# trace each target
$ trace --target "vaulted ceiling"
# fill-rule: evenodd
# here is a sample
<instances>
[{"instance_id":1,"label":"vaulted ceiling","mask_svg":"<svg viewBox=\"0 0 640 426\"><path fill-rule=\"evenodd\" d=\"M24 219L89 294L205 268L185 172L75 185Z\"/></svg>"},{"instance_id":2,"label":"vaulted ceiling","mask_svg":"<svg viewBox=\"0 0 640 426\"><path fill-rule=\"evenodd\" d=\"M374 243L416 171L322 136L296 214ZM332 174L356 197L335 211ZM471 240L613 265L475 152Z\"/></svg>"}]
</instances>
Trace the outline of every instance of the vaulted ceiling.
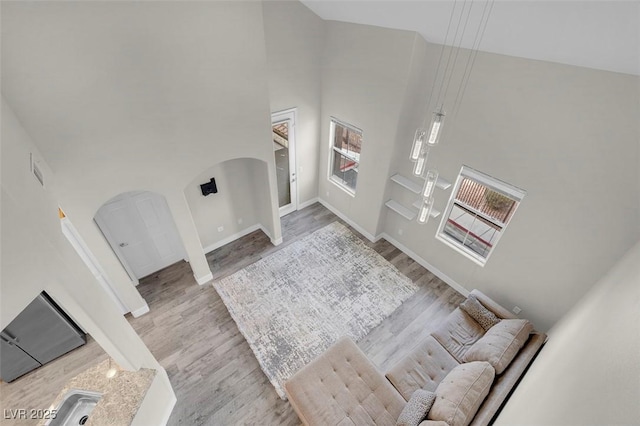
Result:
<instances>
[{"instance_id":1,"label":"vaulted ceiling","mask_svg":"<svg viewBox=\"0 0 640 426\"><path fill-rule=\"evenodd\" d=\"M640 75L640 1L583 1L495 0L479 50L513 56L562 63L617 72ZM477 26L487 2L483 0L447 0L443 1L423 0L402 1L344 0L337 1L315 0L300 0L324 20L333 20L415 31L420 33L427 41L440 44L444 42L452 9L461 10L464 3L465 7L462 23L467 22L466 13L471 5L467 28L461 46L469 48L473 45ZM446 44L451 44L458 17L457 12Z\"/></svg>"}]
</instances>

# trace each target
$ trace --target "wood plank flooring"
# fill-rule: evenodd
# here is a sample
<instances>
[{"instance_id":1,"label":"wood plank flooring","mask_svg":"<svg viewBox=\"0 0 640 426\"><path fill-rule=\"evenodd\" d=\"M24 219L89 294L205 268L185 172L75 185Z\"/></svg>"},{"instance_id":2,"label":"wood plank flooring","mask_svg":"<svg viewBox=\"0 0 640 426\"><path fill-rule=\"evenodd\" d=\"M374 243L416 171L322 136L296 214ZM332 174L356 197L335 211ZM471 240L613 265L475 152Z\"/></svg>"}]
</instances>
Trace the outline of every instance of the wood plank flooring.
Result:
<instances>
[{"instance_id":1,"label":"wood plank flooring","mask_svg":"<svg viewBox=\"0 0 640 426\"><path fill-rule=\"evenodd\" d=\"M299 421L289 403L280 399L262 371L253 353L232 319L221 299L211 285L197 286L188 263L180 262L141 280L138 290L150 306L150 312L139 318L128 318L131 324L167 371L177 396L177 402L168 425L225 425L248 424L275 425L298 425ZM351 228L361 239L419 285L419 291L357 344L383 372L412 349L419 337L424 335L465 298L385 240L372 243ZM216 280L229 275L334 221L345 223L319 203L281 218L284 242L275 248L263 232L256 231L208 254L207 259ZM27 380L10 393L31 398L37 391L37 381ZM14 385L2 383L0 390L4 391ZM90 356L96 357L95 348L88 347ZM73 368L85 368L87 363ZM46 366L37 371L44 371L50 368ZM58 365L68 357L62 357ZM86 351L82 348L74 352Z\"/></svg>"}]
</instances>

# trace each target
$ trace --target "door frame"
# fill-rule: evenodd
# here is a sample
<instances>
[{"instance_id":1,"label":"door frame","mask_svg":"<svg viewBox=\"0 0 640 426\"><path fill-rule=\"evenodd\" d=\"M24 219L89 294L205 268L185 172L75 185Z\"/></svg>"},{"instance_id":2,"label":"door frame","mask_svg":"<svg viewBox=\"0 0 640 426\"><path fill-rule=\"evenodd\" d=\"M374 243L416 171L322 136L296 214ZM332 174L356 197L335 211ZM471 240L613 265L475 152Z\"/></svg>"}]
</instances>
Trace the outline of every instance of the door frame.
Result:
<instances>
[{"instance_id":1,"label":"door frame","mask_svg":"<svg viewBox=\"0 0 640 426\"><path fill-rule=\"evenodd\" d=\"M284 216L294 211L298 210L298 178L295 131L297 115L297 107L271 113L271 124L272 126L276 124L288 121L289 123L288 135L289 165L289 173L290 191L291 203L282 207L278 207L280 217Z\"/></svg>"},{"instance_id":2,"label":"door frame","mask_svg":"<svg viewBox=\"0 0 640 426\"><path fill-rule=\"evenodd\" d=\"M144 241L149 244L156 255L157 261L155 267L159 268L146 274L142 273L140 278L168 266L166 260L160 256L146 224L142 213L139 207L136 203L136 198L144 195L149 194L154 198L161 199L161 206L155 206L166 212L168 216L164 217L170 222L165 223L174 228L175 234L175 246L179 259L186 259L186 252L182 240L165 197L161 194L151 191L131 191L122 193L106 202L99 208L94 217L94 221L109 244L112 250L129 276L132 282L135 286L139 285L139 278L125 253L121 248L121 242L115 238L113 231L107 223L104 210L106 207L116 203L124 203L123 208L132 209L136 217L132 219L140 230L146 233ZM161 261L162 267L157 263Z\"/></svg>"},{"instance_id":3,"label":"door frame","mask_svg":"<svg viewBox=\"0 0 640 426\"><path fill-rule=\"evenodd\" d=\"M69 218L65 216L61 221L62 232L76 251L80 257L99 283L116 305L123 315L130 311L121 299L99 262L88 247Z\"/></svg>"}]
</instances>

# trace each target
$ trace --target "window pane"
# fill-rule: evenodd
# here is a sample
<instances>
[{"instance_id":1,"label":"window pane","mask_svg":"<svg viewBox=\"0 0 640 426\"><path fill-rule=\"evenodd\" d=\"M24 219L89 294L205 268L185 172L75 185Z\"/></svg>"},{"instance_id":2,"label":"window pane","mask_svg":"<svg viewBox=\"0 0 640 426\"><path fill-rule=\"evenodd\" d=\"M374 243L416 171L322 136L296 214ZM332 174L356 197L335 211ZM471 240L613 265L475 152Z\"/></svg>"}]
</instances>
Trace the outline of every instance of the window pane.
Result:
<instances>
[{"instance_id":1,"label":"window pane","mask_svg":"<svg viewBox=\"0 0 640 426\"><path fill-rule=\"evenodd\" d=\"M333 146L338 149L343 151L347 155L353 157L358 162L361 150L362 140L362 136L360 132L345 126L343 126L338 123L334 123L334 137Z\"/></svg>"},{"instance_id":2,"label":"window pane","mask_svg":"<svg viewBox=\"0 0 640 426\"><path fill-rule=\"evenodd\" d=\"M332 175L337 178L339 181L353 190L355 190L357 181L357 173L358 163L346 157L335 151L333 151L333 164Z\"/></svg>"},{"instance_id":3,"label":"window pane","mask_svg":"<svg viewBox=\"0 0 640 426\"><path fill-rule=\"evenodd\" d=\"M443 232L451 238L467 247L480 256L485 257L488 255L501 230L500 227L480 217L475 213L457 204L454 204L444 227Z\"/></svg>"},{"instance_id":4,"label":"window pane","mask_svg":"<svg viewBox=\"0 0 640 426\"><path fill-rule=\"evenodd\" d=\"M516 201L491 189L484 185L469 178L463 178L456 196L456 200L504 224L508 222L517 205Z\"/></svg>"}]
</instances>

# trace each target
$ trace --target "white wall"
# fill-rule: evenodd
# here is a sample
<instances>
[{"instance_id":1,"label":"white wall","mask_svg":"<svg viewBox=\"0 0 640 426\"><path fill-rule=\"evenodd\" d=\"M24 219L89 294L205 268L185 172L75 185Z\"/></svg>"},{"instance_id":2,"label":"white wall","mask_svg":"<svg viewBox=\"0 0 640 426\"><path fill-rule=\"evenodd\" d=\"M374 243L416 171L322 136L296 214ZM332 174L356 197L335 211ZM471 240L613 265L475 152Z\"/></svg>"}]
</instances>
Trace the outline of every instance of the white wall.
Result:
<instances>
[{"instance_id":1,"label":"white wall","mask_svg":"<svg viewBox=\"0 0 640 426\"><path fill-rule=\"evenodd\" d=\"M399 120L409 76L415 34L407 31L392 30L369 26L327 21L322 70L322 106L319 166L319 195L321 199L333 206L355 223L369 236L376 236L380 223L380 214L384 200L384 194ZM328 179L328 157L330 150L330 115L364 130L361 157L355 197L350 195Z\"/></svg>"},{"instance_id":2,"label":"white wall","mask_svg":"<svg viewBox=\"0 0 640 426\"><path fill-rule=\"evenodd\" d=\"M250 159L236 159L226 161L207 170L191 182L185 189L185 196L189 205L201 241L206 253L213 247L217 247L223 242L248 229L266 225L260 222L264 217L259 213L270 208L265 197L257 197L258 189L263 185L261 173L258 177L255 168L261 169L260 160ZM211 177L216 179L218 193L203 196L200 189L200 184L208 182ZM224 228L222 232L217 231L220 226Z\"/></svg>"},{"instance_id":3,"label":"white wall","mask_svg":"<svg viewBox=\"0 0 640 426\"><path fill-rule=\"evenodd\" d=\"M261 181L268 185L266 196L271 208L263 223L276 238L280 237L272 146L262 10L260 2L151 2L57 3L3 4L2 22L3 40L2 83L4 95L58 177L58 201L112 279L125 284L129 279L92 220L101 204L119 193L136 190L148 190L164 195L168 202L196 278L204 281L210 273L190 210L184 196L184 188L203 171L228 159L250 156L267 162Z\"/></svg>"},{"instance_id":4,"label":"white wall","mask_svg":"<svg viewBox=\"0 0 640 426\"><path fill-rule=\"evenodd\" d=\"M638 198L638 102L637 77L571 66L484 53L479 53L458 117L448 116L440 143L431 153L428 166L438 169L442 177L454 181L461 166L465 164L522 188L528 193L485 267L481 267L434 239L440 218L423 226L411 223L395 214L387 213L385 231L467 289L479 288L510 308L518 304L523 310L521 316L529 318L542 330L548 330L640 236ZM436 209L444 210L451 191L436 190ZM409 175L412 164L401 154L393 168ZM409 153L411 138L398 141L398 152ZM436 61L439 48L432 46L429 60ZM449 94L449 106L456 89Z\"/></svg>"},{"instance_id":5,"label":"white wall","mask_svg":"<svg viewBox=\"0 0 640 426\"><path fill-rule=\"evenodd\" d=\"M640 418L640 365L637 358L640 353L640 243L638 243L549 331L549 339L497 419L496 425L629 425L636 424Z\"/></svg>"},{"instance_id":6,"label":"white wall","mask_svg":"<svg viewBox=\"0 0 640 426\"><path fill-rule=\"evenodd\" d=\"M62 233L57 211L56 192L56 178L42 158L39 164L45 172L46 188L42 188L31 174L29 167L29 154L33 153L41 158L38 150L3 98L1 114L2 121L1 132L2 188L1 207L2 263L0 287L0 330L8 325L41 291L45 291L124 368L135 369L142 367L161 369L154 357L99 284ZM138 292L124 292L130 301Z\"/></svg>"},{"instance_id":7,"label":"white wall","mask_svg":"<svg viewBox=\"0 0 640 426\"><path fill-rule=\"evenodd\" d=\"M299 2L295 1L268 1L263 4L263 10L269 94L271 111L275 112L297 107L296 138L297 181L298 187L298 203L302 204L316 198L318 194L318 163L317 159L319 147L320 89L321 85L320 70L324 37L324 21Z\"/></svg>"}]
</instances>

